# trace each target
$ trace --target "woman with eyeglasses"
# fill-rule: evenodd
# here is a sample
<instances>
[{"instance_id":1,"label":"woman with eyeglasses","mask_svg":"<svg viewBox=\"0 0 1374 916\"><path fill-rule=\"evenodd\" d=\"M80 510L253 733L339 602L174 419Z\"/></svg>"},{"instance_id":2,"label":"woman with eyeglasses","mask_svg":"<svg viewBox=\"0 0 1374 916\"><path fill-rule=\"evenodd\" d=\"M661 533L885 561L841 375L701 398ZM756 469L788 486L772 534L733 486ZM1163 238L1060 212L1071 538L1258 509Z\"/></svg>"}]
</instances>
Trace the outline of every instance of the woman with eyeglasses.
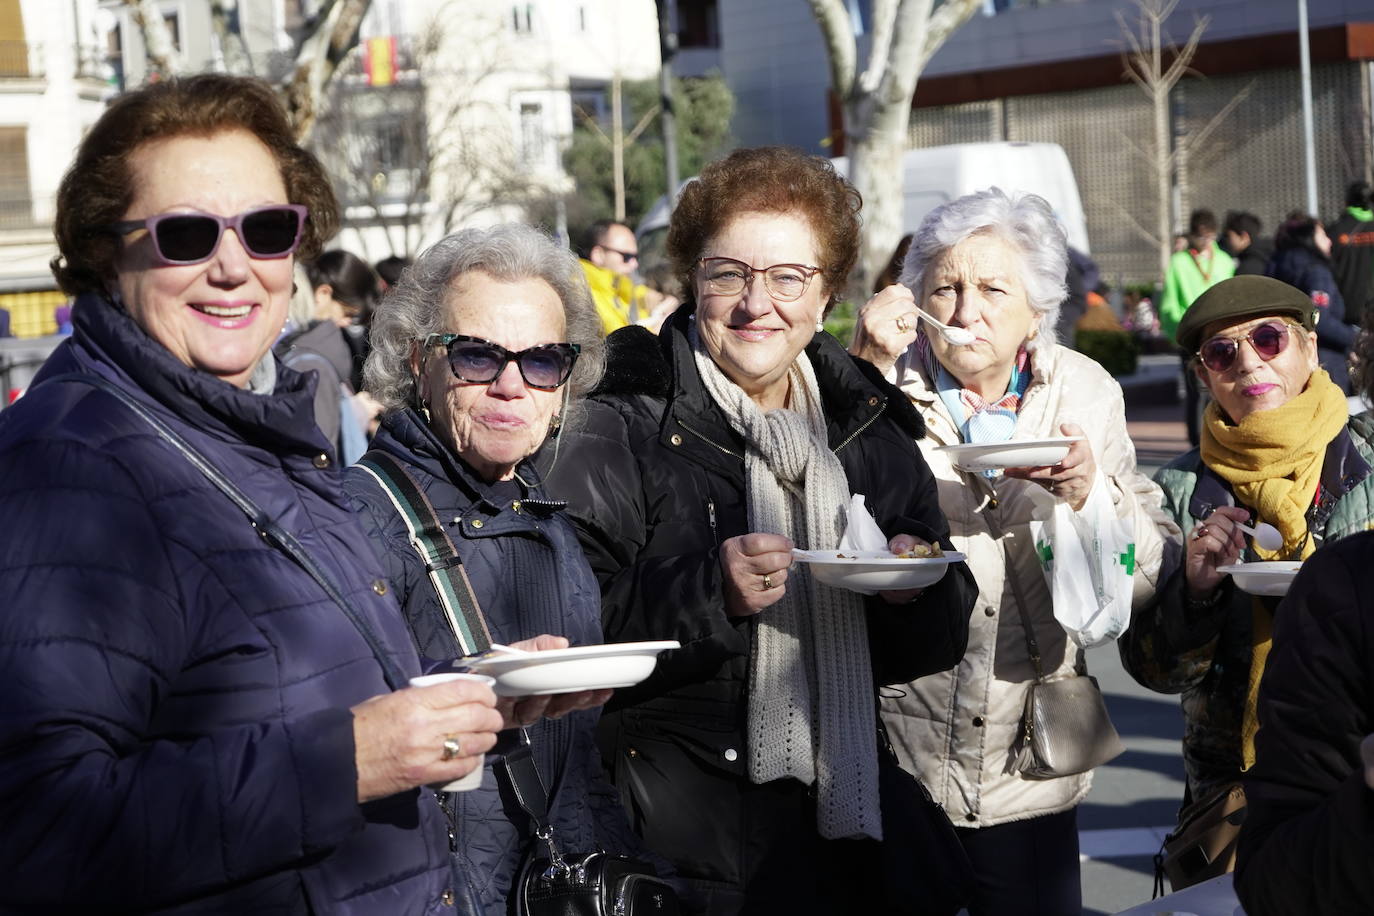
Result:
<instances>
[{"instance_id":1,"label":"woman with eyeglasses","mask_svg":"<svg viewBox=\"0 0 1374 916\"><path fill-rule=\"evenodd\" d=\"M1180 344L1196 354L1192 367L1213 398L1203 415L1202 444L1157 472L1167 510L1185 534L1182 564L1161 586L1154 601L1138 611L1119 644L1124 665L1140 683L1157 691L1182 694L1187 799L1200 804L1237 781L1255 761L1256 701L1279 598L1250 595L1240 590L1222 568L1230 564L1259 560L1303 561L1321 545L1371 527L1374 501L1374 422L1366 415L1349 418L1345 394L1319 366L1315 304L1306 293L1270 277L1243 276L1224 281L1197 298L1177 328ZM1282 547L1266 550L1236 527L1237 523L1273 525L1282 537Z\"/></svg>"},{"instance_id":2,"label":"woman with eyeglasses","mask_svg":"<svg viewBox=\"0 0 1374 916\"><path fill-rule=\"evenodd\" d=\"M0 414L0 515L6 522L0 574L0 824L0 910L60 913L85 908L123 912L454 913L455 889L444 815L429 785L470 773L503 724L492 690L475 682L408 689L421 666L378 562L343 492L336 454L314 424L314 378L280 366L269 353L286 316L295 256L311 257L337 226L337 205L320 163L300 146L271 88L257 80L209 74L166 80L117 98L85 137L57 193L55 275L76 298L73 335L56 350L23 400ZM219 485L231 486L256 507L253 521Z\"/></svg>"},{"instance_id":3,"label":"woman with eyeglasses","mask_svg":"<svg viewBox=\"0 0 1374 916\"><path fill-rule=\"evenodd\" d=\"M1092 770L1045 775L1029 769L1028 696L1033 684L1086 676L1087 655L1057 619L1077 608L1058 608L1042 567L1044 543L1031 526L1055 512L1083 513L1094 490L1104 499L1101 511L1129 524L1135 554L1131 600L1144 601L1157 583L1164 551L1159 489L1138 471L1119 386L1099 364L1056 341L1068 262L1066 235L1044 198L992 188L955 199L929 212L916 232L901 267L899 284L880 291L861 310L852 351L889 373L927 425L920 447L936 478L941 503L979 587L966 654L957 669L928 676L883 695L882 713L903 766L922 779L950 815L977 879L968 910L974 916L1069 916L1082 910L1077 809L1091 788ZM954 448L1012 448L1017 441L1074 436L1063 459L1055 465L966 469ZM960 333L949 338L918 317L917 308ZM1046 730L1054 756L1075 751Z\"/></svg>"},{"instance_id":4,"label":"woman with eyeglasses","mask_svg":"<svg viewBox=\"0 0 1374 916\"><path fill-rule=\"evenodd\" d=\"M494 642L535 651L602 643L597 586L561 504L546 493L530 458L549 440L554 453L562 427L575 417L580 401L603 373L603 346L597 313L575 256L532 227L512 224L457 232L425 251L389 291L372 318L372 350L365 368L366 385L383 406L382 424L371 446L399 463L424 493L445 526ZM563 849L633 854L642 849L613 793L596 752L593 729L609 691L581 691L501 703L509 724L526 725L537 766L550 791L552 824ZM522 857L534 841L528 817L501 799L510 789L495 759L519 738L514 730L502 733L480 789L446 796L456 835L455 862L484 913L502 913ZM425 666L463 655L456 636L397 510L373 472L356 465L346 473L347 488L381 557Z\"/></svg>"},{"instance_id":5,"label":"woman with eyeglasses","mask_svg":"<svg viewBox=\"0 0 1374 916\"><path fill-rule=\"evenodd\" d=\"M950 667L962 655L973 587L961 562L930 588L865 595L821 585L791 555L792 548L837 548L853 493L863 495L892 552L949 542L929 472L913 441L925 431L905 399L870 367L851 358L820 323L843 290L858 250L860 196L825 160L782 148L739 149L709 166L682 192L667 236L667 251L684 286L684 303L656 337L641 327L611 334L607 377L549 479L550 493L568 500L601 589L603 623L609 641L678 639L683 648L664 653L648 681L616 693L602 718L601 748L635 826L650 846L671 860L710 914L888 912L881 860L876 707L878 686Z\"/></svg>"}]
</instances>

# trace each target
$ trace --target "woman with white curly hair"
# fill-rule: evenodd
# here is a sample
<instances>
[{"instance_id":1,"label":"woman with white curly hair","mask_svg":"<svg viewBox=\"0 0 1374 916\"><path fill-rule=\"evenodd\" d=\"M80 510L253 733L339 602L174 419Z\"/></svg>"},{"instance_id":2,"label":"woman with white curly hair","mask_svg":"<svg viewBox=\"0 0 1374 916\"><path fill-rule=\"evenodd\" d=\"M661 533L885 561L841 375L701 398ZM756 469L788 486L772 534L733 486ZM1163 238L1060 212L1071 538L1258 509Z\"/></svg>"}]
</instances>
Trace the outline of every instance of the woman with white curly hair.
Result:
<instances>
[{"instance_id":1,"label":"woman with white curly hair","mask_svg":"<svg viewBox=\"0 0 1374 916\"><path fill-rule=\"evenodd\" d=\"M1096 362L1056 343L1054 331L1067 267L1065 235L1043 198L993 189L956 199L927 215L905 258L899 284L881 291L863 308L851 352L876 364L907 394L923 417L928 434L919 447L934 476L955 549L965 554L979 586L964 662L953 670L920 678L883 700L883 716L903 764L927 785L955 823L979 879L971 914L1078 914L1081 909L1076 807L1090 788L1091 773L1031 779L1016 766L1028 690L1041 672L1047 681L1085 674L1084 656L1058 623L1029 529L1039 487L1080 511L1094 486L1105 487L1119 517L1132 521L1135 545L1134 598L1140 604L1152 593L1160 571L1166 534L1177 533L1158 513L1161 491L1137 470L1119 386ZM1058 465L975 472L961 471L939 447L1060 436L1079 437ZM955 346L917 320L917 306L941 322L962 330L973 342ZM1039 665L1032 657L1027 627L1038 645Z\"/></svg>"},{"instance_id":2,"label":"woman with white curly hair","mask_svg":"<svg viewBox=\"0 0 1374 916\"><path fill-rule=\"evenodd\" d=\"M460 231L434 244L404 273L374 313L365 385L383 405L382 424L364 461L394 461L414 481L442 520L493 641L533 651L602 643L599 589L560 502L548 498L530 458L566 423L567 413L600 378L604 360L599 320L576 257L534 227L510 224ZM538 769L549 784L551 823L564 848L643 853L602 769L592 734L609 691L585 690L497 703L506 721L477 790L444 795L456 870L482 913L503 912L522 857L534 840L530 820L503 799L511 789L496 761L517 744L516 725L526 726ZM346 472L345 486L382 561L426 669L464 655L458 635L380 478L357 464Z\"/></svg>"}]
</instances>

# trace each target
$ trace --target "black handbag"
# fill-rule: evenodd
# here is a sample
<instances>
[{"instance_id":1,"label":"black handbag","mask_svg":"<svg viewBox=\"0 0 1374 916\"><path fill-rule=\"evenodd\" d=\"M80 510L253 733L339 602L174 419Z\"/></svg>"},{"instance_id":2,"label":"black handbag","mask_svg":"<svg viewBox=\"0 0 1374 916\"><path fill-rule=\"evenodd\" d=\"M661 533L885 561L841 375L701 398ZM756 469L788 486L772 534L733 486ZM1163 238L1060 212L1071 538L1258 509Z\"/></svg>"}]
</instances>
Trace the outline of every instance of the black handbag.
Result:
<instances>
[{"instance_id":1,"label":"black handbag","mask_svg":"<svg viewBox=\"0 0 1374 916\"><path fill-rule=\"evenodd\" d=\"M679 916L678 896L647 862L599 851L587 853L563 853L557 845L549 819L547 793L530 749L528 733L522 728L520 745L503 755L500 766L520 806L533 821L536 840L527 854L508 897L508 909L516 916ZM373 475L391 500L409 530L411 543L423 562L459 648L465 656L489 651L491 642L482 612L462 563L428 499L404 466L386 453L374 450L366 453L357 465Z\"/></svg>"},{"instance_id":2,"label":"black handbag","mask_svg":"<svg viewBox=\"0 0 1374 916\"><path fill-rule=\"evenodd\" d=\"M878 774L884 840L878 845L885 891L885 913L918 916L952 916L963 908L972 898L977 883L973 867L948 816L919 779L901 767L880 718Z\"/></svg>"},{"instance_id":3,"label":"black handbag","mask_svg":"<svg viewBox=\"0 0 1374 916\"><path fill-rule=\"evenodd\" d=\"M601 851L589 853L564 853L559 849L548 817L546 792L522 729L523 744L503 756L502 766L517 800L535 824L536 843L523 862L508 899L512 916L680 916L677 893L646 862Z\"/></svg>"}]
</instances>

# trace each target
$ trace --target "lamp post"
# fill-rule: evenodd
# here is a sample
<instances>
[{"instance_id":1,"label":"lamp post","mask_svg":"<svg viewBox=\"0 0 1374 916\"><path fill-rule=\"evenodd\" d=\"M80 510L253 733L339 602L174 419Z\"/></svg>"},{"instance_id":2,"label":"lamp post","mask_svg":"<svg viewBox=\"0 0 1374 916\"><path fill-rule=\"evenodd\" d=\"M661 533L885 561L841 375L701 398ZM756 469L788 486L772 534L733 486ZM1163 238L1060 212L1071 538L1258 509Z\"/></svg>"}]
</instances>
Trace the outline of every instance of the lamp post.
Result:
<instances>
[{"instance_id":1,"label":"lamp post","mask_svg":"<svg viewBox=\"0 0 1374 916\"><path fill-rule=\"evenodd\" d=\"M1318 202L1315 158L1312 104L1311 71L1308 29L1307 0L1298 0L1301 84L1303 125L1304 159L1307 203L1308 213L1314 217L1318 216Z\"/></svg>"}]
</instances>

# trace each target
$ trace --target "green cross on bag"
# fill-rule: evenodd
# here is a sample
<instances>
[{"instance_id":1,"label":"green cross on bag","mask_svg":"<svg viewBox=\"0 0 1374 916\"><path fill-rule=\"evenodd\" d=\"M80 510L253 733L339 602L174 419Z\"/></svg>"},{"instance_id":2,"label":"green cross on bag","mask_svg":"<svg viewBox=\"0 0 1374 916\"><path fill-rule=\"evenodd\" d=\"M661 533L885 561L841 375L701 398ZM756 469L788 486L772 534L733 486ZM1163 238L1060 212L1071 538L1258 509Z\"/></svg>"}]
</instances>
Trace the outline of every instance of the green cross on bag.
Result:
<instances>
[{"instance_id":1,"label":"green cross on bag","mask_svg":"<svg viewBox=\"0 0 1374 916\"><path fill-rule=\"evenodd\" d=\"M1125 553L1119 554L1119 560L1128 575L1133 575L1135 567L1135 543L1130 543Z\"/></svg>"},{"instance_id":2,"label":"green cross on bag","mask_svg":"<svg viewBox=\"0 0 1374 916\"><path fill-rule=\"evenodd\" d=\"M1036 546L1038 555L1043 567L1048 567L1053 560L1054 557L1052 548L1048 540L1040 540Z\"/></svg>"}]
</instances>

